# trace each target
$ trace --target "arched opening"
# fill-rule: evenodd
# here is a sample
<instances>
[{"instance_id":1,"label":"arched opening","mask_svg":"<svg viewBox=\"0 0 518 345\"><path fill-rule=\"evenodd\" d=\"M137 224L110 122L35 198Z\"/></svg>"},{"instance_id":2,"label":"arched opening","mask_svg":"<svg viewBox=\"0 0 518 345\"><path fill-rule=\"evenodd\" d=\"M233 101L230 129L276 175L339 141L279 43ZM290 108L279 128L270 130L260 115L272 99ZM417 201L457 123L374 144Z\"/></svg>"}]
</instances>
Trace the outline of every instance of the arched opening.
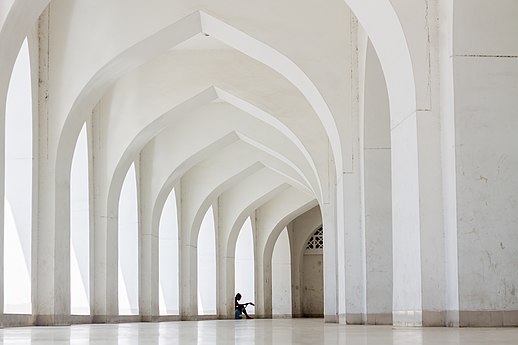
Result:
<instances>
[{"instance_id":1,"label":"arched opening","mask_svg":"<svg viewBox=\"0 0 518 345\"><path fill-rule=\"evenodd\" d=\"M4 313L27 314L32 314L31 291L31 276L32 218L32 148L33 144L32 115L31 72L27 39L25 39L13 68L7 96L5 124L5 179L4 212Z\"/></svg>"},{"instance_id":2,"label":"arched opening","mask_svg":"<svg viewBox=\"0 0 518 345\"><path fill-rule=\"evenodd\" d=\"M201 224L198 238L197 253L198 258L197 263L198 295L198 315L216 315L216 263L214 215L212 205L206 213Z\"/></svg>"},{"instance_id":3,"label":"arched opening","mask_svg":"<svg viewBox=\"0 0 518 345\"><path fill-rule=\"evenodd\" d=\"M71 168L70 205L71 210L70 221L71 232L70 237L70 280L71 288L70 292L71 304L71 314L80 315L90 315L90 252L90 240L89 201L88 150L87 134L86 125L84 125L80 133L77 141Z\"/></svg>"},{"instance_id":4,"label":"arched opening","mask_svg":"<svg viewBox=\"0 0 518 345\"><path fill-rule=\"evenodd\" d=\"M170 193L165 203L160 220L159 229L159 307L160 315L179 315L179 302L178 255L178 227L177 206L174 188Z\"/></svg>"},{"instance_id":5,"label":"arched opening","mask_svg":"<svg viewBox=\"0 0 518 345\"><path fill-rule=\"evenodd\" d=\"M118 291L119 315L138 315L139 311L138 300L139 271L138 230L138 206L135 163L133 163L129 169L123 184L119 201L118 234Z\"/></svg>"},{"instance_id":6,"label":"arched opening","mask_svg":"<svg viewBox=\"0 0 518 345\"><path fill-rule=\"evenodd\" d=\"M292 316L291 281L291 263L290 246L287 229L285 227L280 234L275 244L272 257L272 317L286 318Z\"/></svg>"},{"instance_id":7,"label":"arched opening","mask_svg":"<svg viewBox=\"0 0 518 345\"><path fill-rule=\"evenodd\" d=\"M243 297L242 303L255 300L254 275L254 248L251 218L249 216L240 230L236 245L235 262L235 293L239 292ZM255 307L251 305L247 307L247 314L255 314Z\"/></svg>"}]
</instances>

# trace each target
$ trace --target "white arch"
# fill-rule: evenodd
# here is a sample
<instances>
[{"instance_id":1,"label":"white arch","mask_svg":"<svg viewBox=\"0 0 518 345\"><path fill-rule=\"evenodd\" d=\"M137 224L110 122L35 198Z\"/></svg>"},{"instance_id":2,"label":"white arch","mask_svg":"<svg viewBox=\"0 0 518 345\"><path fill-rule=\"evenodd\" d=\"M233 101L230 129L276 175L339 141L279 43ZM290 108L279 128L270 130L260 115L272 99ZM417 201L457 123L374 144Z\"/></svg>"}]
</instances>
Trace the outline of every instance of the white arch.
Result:
<instances>
[{"instance_id":1,"label":"white arch","mask_svg":"<svg viewBox=\"0 0 518 345\"><path fill-rule=\"evenodd\" d=\"M401 23L393 6L389 0L345 0L355 14L366 31L379 57L385 78L389 99L391 126L392 203L393 241L393 317L394 324L421 325L422 320L421 243L421 219L419 171L417 116L418 110L416 84L410 50ZM329 229L325 223L324 228Z\"/></svg>"},{"instance_id":2,"label":"white arch","mask_svg":"<svg viewBox=\"0 0 518 345\"><path fill-rule=\"evenodd\" d=\"M71 154L68 142L79 133L80 126L85 120L88 113L87 109L91 109L108 87L124 73L138 66L153 57L199 33L205 33L213 36L224 43L241 51L255 59L266 64L288 79L306 97L317 113L322 112L324 128L331 133L331 143L337 168L341 166L342 157L337 128L332 123L332 116L325 102L317 89L305 74L290 60L270 47L235 29L221 21L202 12L198 11L186 17L133 46L114 58L93 76L76 99L65 121L59 140L56 164L56 181L67 179Z\"/></svg>"},{"instance_id":3,"label":"white arch","mask_svg":"<svg viewBox=\"0 0 518 345\"><path fill-rule=\"evenodd\" d=\"M185 116L196 109L203 105L218 99L215 89L211 87L190 98L156 119L146 127L141 130L128 146L125 150L117 163L115 170L111 176L108 193L108 200L109 214L115 215L113 207L114 203L118 198L118 194L124 173L127 169L135 156L144 146L150 140L159 133L175 119L180 116ZM253 143L253 141L245 136L241 135L244 140ZM262 112L260 120L265 116L269 116L266 112ZM305 158L309 155L302 145ZM240 105L247 104L244 100L239 100ZM300 148L302 143L299 141L294 143ZM238 98L234 97L234 102L238 102Z\"/></svg>"},{"instance_id":4,"label":"white arch","mask_svg":"<svg viewBox=\"0 0 518 345\"><path fill-rule=\"evenodd\" d=\"M344 0L358 19L360 23L367 33L379 57L387 82L387 86L389 93L392 123L392 128L404 119L416 111L416 90L411 58L409 49L402 26L390 0Z\"/></svg>"},{"instance_id":5,"label":"white arch","mask_svg":"<svg viewBox=\"0 0 518 345\"><path fill-rule=\"evenodd\" d=\"M236 186L220 196L218 205L223 207L219 215L219 239L218 244L219 270L218 299L219 315L223 317L230 315L234 307L231 301L233 300L234 288L235 247L240 230L244 222L253 212L257 208L278 196L292 187L281 180L258 184L257 182L267 180L254 177L257 183L249 183L243 182L240 186ZM308 195L307 199L312 199Z\"/></svg>"},{"instance_id":6,"label":"white arch","mask_svg":"<svg viewBox=\"0 0 518 345\"><path fill-rule=\"evenodd\" d=\"M153 201L152 214L152 233L156 233L158 221L167 196L172 189L176 181L184 175L191 168L202 160L208 158L209 151L212 156L218 151L232 144L227 142L228 139L234 139L234 131L228 137L224 137L203 149L191 155L188 161L184 161L180 166L173 170L161 188L157 196ZM310 189L295 178L284 173L277 169L271 164L263 158L256 158L260 160L261 164L276 172L280 175L285 177L293 186L309 194L312 194ZM270 154L270 152L263 149L260 145L252 145L249 151L253 155L255 150L260 155L271 155L271 159L276 160L280 163L292 168L295 172L299 172L285 158ZM239 139L247 143L252 142L246 136L236 133ZM226 158L222 158L223 163Z\"/></svg>"},{"instance_id":7,"label":"white arch","mask_svg":"<svg viewBox=\"0 0 518 345\"><path fill-rule=\"evenodd\" d=\"M314 200L300 200L292 201L298 196L291 193L284 193L283 195L262 206L257 212L257 218L262 220L257 225L256 262L257 288L256 292L258 295L258 311L266 316L270 316L272 313L271 259L276 240L281 232L289 223L302 214L315 207L318 203ZM292 200L289 202L285 201Z\"/></svg>"}]
</instances>

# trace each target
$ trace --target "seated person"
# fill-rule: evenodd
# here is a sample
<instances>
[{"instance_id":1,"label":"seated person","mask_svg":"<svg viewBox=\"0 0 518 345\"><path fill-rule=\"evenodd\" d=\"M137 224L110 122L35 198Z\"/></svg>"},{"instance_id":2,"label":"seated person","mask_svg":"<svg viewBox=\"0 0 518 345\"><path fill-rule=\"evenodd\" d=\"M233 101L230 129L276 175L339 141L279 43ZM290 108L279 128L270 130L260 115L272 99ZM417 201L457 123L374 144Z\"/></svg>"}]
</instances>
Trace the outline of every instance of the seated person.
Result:
<instances>
[{"instance_id":1,"label":"seated person","mask_svg":"<svg viewBox=\"0 0 518 345\"><path fill-rule=\"evenodd\" d=\"M246 318L249 319L253 319L247 314L246 309L247 305L250 305L248 304L255 306L255 304L251 302L249 302L242 304L239 303L242 297L240 293L237 293L235 297L235 318L238 319L242 319L241 314L245 314Z\"/></svg>"}]
</instances>

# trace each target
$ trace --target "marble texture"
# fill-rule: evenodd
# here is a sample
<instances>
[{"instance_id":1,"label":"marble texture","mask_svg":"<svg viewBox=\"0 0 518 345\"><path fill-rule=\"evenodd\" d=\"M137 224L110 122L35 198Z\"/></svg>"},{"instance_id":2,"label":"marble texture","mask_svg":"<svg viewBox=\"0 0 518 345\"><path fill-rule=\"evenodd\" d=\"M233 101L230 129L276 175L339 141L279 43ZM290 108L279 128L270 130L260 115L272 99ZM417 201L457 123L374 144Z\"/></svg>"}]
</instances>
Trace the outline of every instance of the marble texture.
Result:
<instances>
[{"instance_id":1,"label":"marble texture","mask_svg":"<svg viewBox=\"0 0 518 345\"><path fill-rule=\"evenodd\" d=\"M2 344L32 344L36 345L51 344L180 344L184 345L199 344L300 344L404 344L421 345L444 344L514 344L518 338L518 328L400 328L388 326L349 326L324 323L322 319L293 319L264 320L223 320L144 323L78 325L57 327L30 327L8 328L0 330L0 339Z\"/></svg>"}]
</instances>

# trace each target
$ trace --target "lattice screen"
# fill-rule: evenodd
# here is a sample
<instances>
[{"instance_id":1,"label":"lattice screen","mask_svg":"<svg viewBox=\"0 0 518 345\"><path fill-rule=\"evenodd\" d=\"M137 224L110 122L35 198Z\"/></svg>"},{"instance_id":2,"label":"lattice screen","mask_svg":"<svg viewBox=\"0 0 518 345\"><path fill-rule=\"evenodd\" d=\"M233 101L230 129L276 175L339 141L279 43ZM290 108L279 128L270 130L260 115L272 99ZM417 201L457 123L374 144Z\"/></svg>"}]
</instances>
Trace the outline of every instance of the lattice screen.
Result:
<instances>
[{"instance_id":1,"label":"lattice screen","mask_svg":"<svg viewBox=\"0 0 518 345\"><path fill-rule=\"evenodd\" d=\"M323 249L323 227L319 227L309 239L306 246L306 249Z\"/></svg>"}]
</instances>

